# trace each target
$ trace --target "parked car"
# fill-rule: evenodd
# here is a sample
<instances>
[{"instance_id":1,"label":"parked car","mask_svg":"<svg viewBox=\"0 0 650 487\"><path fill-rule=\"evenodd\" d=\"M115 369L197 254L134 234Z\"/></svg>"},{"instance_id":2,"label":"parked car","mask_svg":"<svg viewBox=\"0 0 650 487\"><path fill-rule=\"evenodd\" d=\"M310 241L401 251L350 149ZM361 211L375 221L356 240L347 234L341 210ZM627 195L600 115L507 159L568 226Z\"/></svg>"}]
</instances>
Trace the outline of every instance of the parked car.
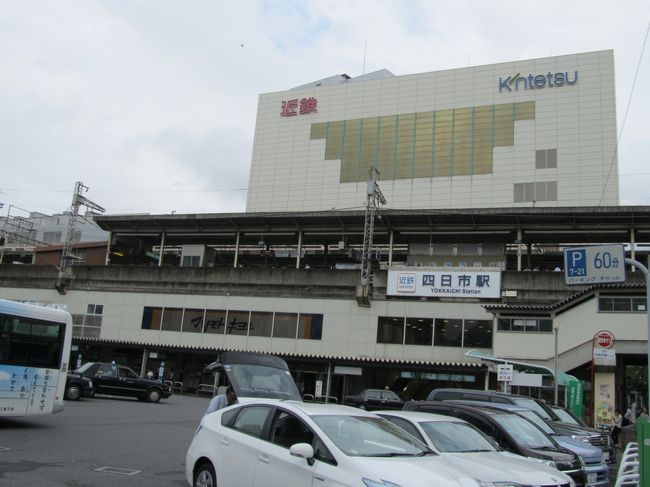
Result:
<instances>
[{"instance_id":1,"label":"parked car","mask_svg":"<svg viewBox=\"0 0 650 487\"><path fill-rule=\"evenodd\" d=\"M398 487L405 484L411 487L478 487L482 484L473 477L473 472L465 472L453 467L418 440L389 422L371 413L342 405L304 403L284 361L279 358L239 352L222 352L218 362L238 397L240 402L204 416L186 454L186 480L192 486L247 487L262 485L271 487L282 486L300 487L345 485L364 487Z\"/></svg>"},{"instance_id":2,"label":"parked car","mask_svg":"<svg viewBox=\"0 0 650 487\"><path fill-rule=\"evenodd\" d=\"M586 442L575 439L570 436L562 435L555 427L553 422L544 420L538 413L529 409L514 405L485 402L469 401L446 401L457 404L477 405L502 410L516 414L532 422L546 434L552 438L562 447L578 455L583 460L586 477L586 485L590 486L605 486L609 485L609 468L606 462L607 454L600 449Z\"/></svg>"},{"instance_id":3,"label":"parked car","mask_svg":"<svg viewBox=\"0 0 650 487\"><path fill-rule=\"evenodd\" d=\"M521 485L554 486L560 483L570 483L570 478L560 473L557 469L506 451L471 424L455 417L412 411L378 411L377 414L403 429L427 445L455 466L464 470L474 472L480 479L501 485Z\"/></svg>"},{"instance_id":4,"label":"parked car","mask_svg":"<svg viewBox=\"0 0 650 487\"><path fill-rule=\"evenodd\" d=\"M73 372L68 372L66 380L66 385L64 393L64 400L78 400L82 397L92 397L95 393L94 386L92 380L80 374Z\"/></svg>"},{"instance_id":5,"label":"parked car","mask_svg":"<svg viewBox=\"0 0 650 487\"><path fill-rule=\"evenodd\" d=\"M92 380L96 394L102 394L134 397L142 401L157 402L162 398L169 398L172 394L171 386L160 381L141 378L138 374L128 367L111 363L89 362L76 369L75 373Z\"/></svg>"},{"instance_id":6,"label":"parked car","mask_svg":"<svg viewBox=\"0 0 650 487\"><path fill-rule=\"evenodd\" d=\"M401 410L405 402L398 394L387 389L366 389L357 395L349 395L344 397L343 404L367 410L388 409L392 409Z\"/></svg>"},{"instance_id":7,"label":"parked car","mask_svg":"<svg viewBox=\"0 0 650 487\"><path fill-rule=\"evenodd\" d=\"M551 438L529 421L519 416L503 411L478 406L470 406L437 401L406 402L404 409L414 411L428 412L456 417L464 420L475 426L484 433L495 440L501 447L507 451L539 461L556 468L561 472L571 477L577 486L583 486L585 479L583 464L578 455L561 447Z\"/></svg>"},{"instance_id":8,"label":"parked car","mask_svg":"<svg viewBox=\"0 0 650 487\"><path fill-rule=\"evenodd\" d=\"M468 389L442 388L431 391L426 400L454 400L487 401L495 403L508 404L519 406L535 411L545 420L553 422L559 433L590 444L599 448L606 453L608 462L615 462L615 454L614 447L608 434L588 426L569 422L565 422L558 417L549 406L542 401L524 396L491 391L487 391Z\"/></svg>"}]
</instances>

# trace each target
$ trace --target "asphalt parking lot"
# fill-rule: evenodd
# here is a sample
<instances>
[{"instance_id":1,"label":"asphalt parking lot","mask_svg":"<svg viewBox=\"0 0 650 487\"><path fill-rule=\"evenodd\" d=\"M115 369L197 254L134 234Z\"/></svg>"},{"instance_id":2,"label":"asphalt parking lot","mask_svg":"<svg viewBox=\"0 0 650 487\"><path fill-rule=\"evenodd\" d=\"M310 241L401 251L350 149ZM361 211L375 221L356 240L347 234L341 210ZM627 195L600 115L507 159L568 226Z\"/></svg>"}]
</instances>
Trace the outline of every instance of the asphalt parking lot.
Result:
<instances>
[{"instance_id":1,"label":"asphalt parking lot","mask_svg":"<svg viewBox=\"0 0 650 487\"><path fill-rule=\"evenodd\" d=\"M97 397L67 402L64 412L52 416L17 419L0 419L0 486L37 485L76 487L129 486L185 486L184 469L185 454L201 417L209 402L207 397L175 395L156 404L145 403L129 398ZM614 485L616 466L612 466L610 473L610 485Z\"/></svg>"},{"instance_id":2,"label":"asphalt parking lot","mask_svg":"<svg viewBox=\"0 0 650 487\"><path fill-rule=\"evenodd\" d=\"M115 486L177 486L186 485L184 474L185 455L195 430L208 404L209 398L175 395L156 404L141 402L135 399L100 397L67 402L64 412L52 416L15 419L0 419L0 486L39 485L76 487ZM109 473L110 467L124 470Z\"/></svg>"}]
</instances>

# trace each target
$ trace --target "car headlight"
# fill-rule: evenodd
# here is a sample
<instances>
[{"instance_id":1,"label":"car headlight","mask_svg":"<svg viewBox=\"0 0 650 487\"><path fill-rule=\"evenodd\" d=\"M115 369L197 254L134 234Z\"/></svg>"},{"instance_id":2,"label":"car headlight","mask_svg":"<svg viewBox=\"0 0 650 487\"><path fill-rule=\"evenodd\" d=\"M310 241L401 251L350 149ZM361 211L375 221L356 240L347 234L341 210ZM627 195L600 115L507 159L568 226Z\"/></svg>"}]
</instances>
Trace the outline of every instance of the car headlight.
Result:
<instances>
[{"instance_id":1,"label":"car headlight","mask_svg":"<svg viewBox=\"0 0 650 487\"><path fill-rule=\"evenodd\" d=\"M578 455L578 458L580 462L581 467L584 468L586 464L586 463L583 456Z\"/></svg>"},{"instance_id":2,"label":"car headlight","mask_svg":"<svg viewBox=\"0 0 650 487\"><path fill-rule=\"evenodd\" d=\"M388 481L382 479L382 480L378 481L366 478L362 478L362 482L364 483L366 487L402 487L401 485Z\"/></svg>"},{"instance_id":3,"label":"car headlight","mask_svg":"<svg viewBox=\"0 0 650 487\"><path fill-rule=\"evenodd\" d=\"M588 444L590 443L589 439L590 437L586 435L574 434L570 436L572 439L587 443Z\"/></svg>"},{"instance_id":4,"label":"car headlight","mask_svg":"<svg viewBox=\"0 0 650 487\"><path fill-rule=\"evenodd\" d=\"M89 380L88 382L88 386L92 388L93 387L93 383L92 380Z\"/></svg>"}]
</instances>

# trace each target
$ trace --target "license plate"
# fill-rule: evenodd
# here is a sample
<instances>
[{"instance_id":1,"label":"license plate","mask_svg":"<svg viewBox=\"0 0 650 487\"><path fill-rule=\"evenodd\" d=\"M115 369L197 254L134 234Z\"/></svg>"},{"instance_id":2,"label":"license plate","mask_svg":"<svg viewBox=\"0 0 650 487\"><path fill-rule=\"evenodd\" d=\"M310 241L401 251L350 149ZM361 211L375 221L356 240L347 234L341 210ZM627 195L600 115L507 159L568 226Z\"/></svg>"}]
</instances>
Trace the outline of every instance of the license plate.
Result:
<instances>
[{"instance_id":1,"label":"license plate","mask_svg":"<svg viewBox=\"0 0 650 487\"><path fill-rule=\"evenodd\" d=\"M588 474L587 475L587 484L588 486L595 485L597 482L597 473L590 473Z\"/></svg>"}]
</instances>

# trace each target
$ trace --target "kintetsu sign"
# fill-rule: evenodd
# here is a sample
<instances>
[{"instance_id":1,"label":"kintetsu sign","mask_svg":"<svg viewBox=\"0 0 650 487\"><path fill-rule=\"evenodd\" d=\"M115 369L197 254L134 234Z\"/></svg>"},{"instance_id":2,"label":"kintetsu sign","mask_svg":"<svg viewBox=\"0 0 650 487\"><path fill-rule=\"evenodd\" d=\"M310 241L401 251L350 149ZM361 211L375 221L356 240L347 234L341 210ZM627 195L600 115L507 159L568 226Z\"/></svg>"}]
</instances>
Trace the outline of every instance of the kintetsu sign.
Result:
<instances>
[{"instance_id":1,"label":"kintetsu sign","mask_svg":"<svg viewBox=\"0 0 650 487\"><path fill-rule=\"evenodd\" d=\"M313 97L309 97L311 98L294 99L282 102L281 116L286 117L295 116L299 114L302 115L317 112L317 99Z\"/></svg>"}]
</instances>

